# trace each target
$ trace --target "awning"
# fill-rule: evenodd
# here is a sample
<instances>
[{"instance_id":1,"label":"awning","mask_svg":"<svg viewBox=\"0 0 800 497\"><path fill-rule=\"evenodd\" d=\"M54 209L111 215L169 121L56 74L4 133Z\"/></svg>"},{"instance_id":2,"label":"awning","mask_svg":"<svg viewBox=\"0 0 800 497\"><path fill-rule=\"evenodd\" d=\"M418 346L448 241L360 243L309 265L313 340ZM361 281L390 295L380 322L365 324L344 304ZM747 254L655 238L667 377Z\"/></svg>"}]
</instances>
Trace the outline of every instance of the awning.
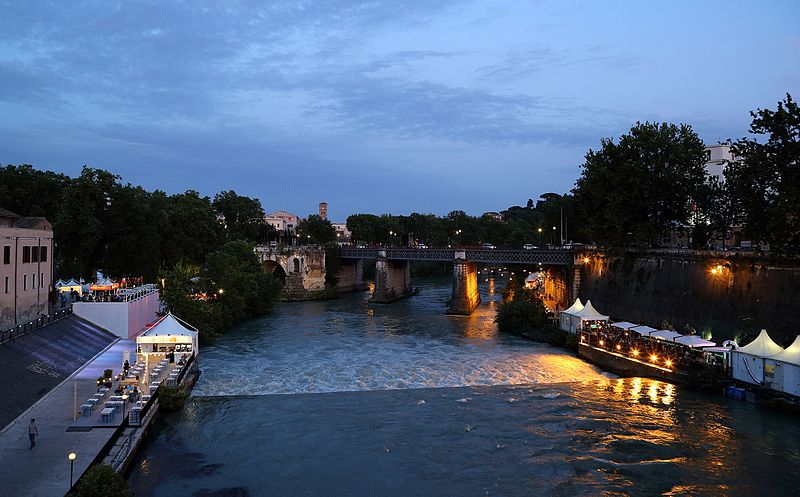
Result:
<instances>
[{"instance_id":1,"label":"awning","mask_svg":"<svg viewBox=\"0 0 800 497\"><path fill-rule=\"evenodd\" d=\"M659 331L654 328L645 325L641 325L629 329L631 331L643 336L649 336L651 332Z\"/></svg>"},{"instance_id":2,"label":"awning","mask_svg":"<svg viewBox=\"0 0 800 497\"><path fill-rule=\"evenodd\" d=\"M608 321L609 316L600 314L592 305L590 300L587 300L587 302L583 309L574 315L581 318L582 321Z\"/></svg>"},{"instance_id":3,"label":"awning","mask_svg":"<svg viewBox=\"0 0 800 497\"><path fill-rule=\"evenodd\" d=\"M800 365L800 335L798 335L793 343L786 349L768 358L771 359L797 365Z\"/></svg>"},{"instance_id":4,"label":"awning","mask_svg":"<svg viewBox=\"0 0 800 497\"><path fill-rule=\"evenodd\" d=\"M577 315L577 313L584 309L584 306L580 300L581 299L576 299L574 303L568 308L560 312L564 314Z\"/></svg>"},{"instance_id":5,"label":"awning","mask_svg":"<svg viewBox=\"0 0 800 497\"><path fill-rule=\"evenodd\" d=\"M674 341L678 338L684 336L680 334L670 330L659 330L651 333L649 336L660 340L670 341Z\"/></svg>"},{"instance_id":6,"label":"awning","mask_svg":"<svg viewBox=\"0 0 800 497\"><path fill-rule=\"evenodd\" d=\"M636 327L640 325L624 321L621 322L619 322L611 323L611 326L624 330L628 330Z\"/></svg>"},{"instance_id":7,"label":"awning","mask_svg":"<svg viewBox=\"0 0 800 497\"><path fill-rule=\"evenodd\" d=\"M692 348L715 347L716 343L701 338L701 337L694 335L689 335L687 336L682 336L674 339L675 342L686 346Z\"/></svg>"}]
</instances>

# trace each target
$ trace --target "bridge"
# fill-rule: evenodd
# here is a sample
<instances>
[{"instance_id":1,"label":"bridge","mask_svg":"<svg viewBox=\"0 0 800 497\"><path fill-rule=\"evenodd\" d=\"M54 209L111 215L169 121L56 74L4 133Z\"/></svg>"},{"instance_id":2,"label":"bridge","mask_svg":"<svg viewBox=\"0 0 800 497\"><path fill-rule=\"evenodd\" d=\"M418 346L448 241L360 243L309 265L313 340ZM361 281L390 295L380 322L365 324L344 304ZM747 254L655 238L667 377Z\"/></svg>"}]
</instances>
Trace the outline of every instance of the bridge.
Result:
<instances>
[{"instance_id":1,"label":"bridge","mask_svg":"<svg viewBox=\"0 0 800 497\"><path fill-rule=\"evenodd\" d=\"M416 261L453 262L454 279L451 303L448 314L470 315L480 302L477 264L528 265L538 265L547 272L553 282L552 288L557 300L564 307L577 295L580 284L580 266L585 263L586 250L573 248L518 250L461 248L427 248L423 249L407 247L367 248L343 247L340 252L343 262L339 275L350 282L363 278L363 260L376 259L374 292L371 301L378 303L388 303L404 298L412 293L410 263Z\"/></svg>"}]
</instances>

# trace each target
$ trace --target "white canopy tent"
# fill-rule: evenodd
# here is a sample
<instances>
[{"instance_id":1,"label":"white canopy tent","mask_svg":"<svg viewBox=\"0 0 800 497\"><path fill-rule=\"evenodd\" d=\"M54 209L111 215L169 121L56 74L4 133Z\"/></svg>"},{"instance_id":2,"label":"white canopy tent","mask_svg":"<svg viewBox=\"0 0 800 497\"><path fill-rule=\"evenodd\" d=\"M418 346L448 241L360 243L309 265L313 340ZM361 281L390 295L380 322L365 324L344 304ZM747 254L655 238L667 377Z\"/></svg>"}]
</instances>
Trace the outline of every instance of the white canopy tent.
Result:
<instances>
[{"instance_id":1,"label":"white canopy tent","mask_svg":"<svg viewBox=\"0 0 800 497\"><path fill-rule=\"evenodd\" d=\"M696 348L715 347L717 343L703 339L701 337L694 335L688 335L686 336L681 336L674 339L675 342L686 346L692 348Z\"/></svg>"},{"instance_id":2,"label":"white canopy tent","mask_svg":"<svg viewBox=\"0 0 800 497\"><path fill-rule=\"evenodd\" d=\"M654 328L644 325L640 325L629 329L631 331L640 335L641 336L649 336L652 332L659 331Z\"/></svg>"},{"instance_id":3,"label":"white canopy tent","mask_svg":"<svg viewBox=\"0 0 800 497\"><path fill-rule=\"evenodd\" d=\"M639 325L625 321L621 321L623 322L619 322L611 323L611 326L620 329L624 331L627 331L638 326L640 326Z\"/></svg>"},{"instance_id":4,"label":"white canopy tent","mask_svg":"<svg viewBox=\"0 0 800 497\"><path fill-rule=\"evenodd\" d=\"M763 385L765 379L764 372L765 358L773 356L783 351L783 348L776 344L769 336L763 328L757 338L747 345L731 351L732 375L734 379L745 382L758 385Z\"/></svg>"},{"instance_id":5,"label":"white canopy tent","mask_svg":"<svg viewBox=\"0 0 800 497\"><path fill-rule=\"evenodd\" d=\"M143 333L136 338L138 352L142 354L165 354L171 350L178 354L198 354L198 330L170 313L169 312Z\"/></svg>"},{"instance_id":6,"label":"white canopy tent","mask_svg":"<svg viewBox=\"0 0 800 497\"><path fill-rule=\"evenodd\" d=\"M766 358L764 367L765 369L765 381L772 389L796 396L800 396L800 336L797 336L794 342L786 349L770 357Z\"/></svg>"},{"instance_id":7,"label":"white canopy tent","mask_svg":"<svg viewBox=\"0 0 800 497\"><path fill-rule=\"evenodd\" d=\"M56 290L61 293L70 293L75 290L79 295L83 295L83 289L82 285L73 278L66 282L61 280L57 281L55 285Z\"/></svg>"},{"instance_id":8,"label":"white canopy tent","mask_svg":"<svg viewBox=\"0 0 800 497\"><path fill-rule=\"evenodd\" d=\"M577 326L580 321L575 315L582 310L583 310L584 306L580 300L581 299L576 299L573 305L559 313L559 325L561 330L576 333Z\"/></svg>"},{"instance_id":9,"label":"white canopy tent","mask_svg":"<svg viewBox=\"0 0 800 497\"><path fill-rule=\"evenodd\" d=\"M587 302L583 309L576 313L575 315L579 320L579 325L580 329L584 329L584 323L599 321L608 322L609 316L600 314L593 306L590 300L587 300Z\"/></svg>"},{"instance_id":10,"label":"white canopy tent","mask_svg":"<svg viewBox=\"0 0 800 497\"><path fill-rule=\"evenodd\" d=\"M650 333L650 337L666 341L676 341L676 339L684 336L676 332L669 330L659 330L654 332Z\"/></svg>"}]
</instances>

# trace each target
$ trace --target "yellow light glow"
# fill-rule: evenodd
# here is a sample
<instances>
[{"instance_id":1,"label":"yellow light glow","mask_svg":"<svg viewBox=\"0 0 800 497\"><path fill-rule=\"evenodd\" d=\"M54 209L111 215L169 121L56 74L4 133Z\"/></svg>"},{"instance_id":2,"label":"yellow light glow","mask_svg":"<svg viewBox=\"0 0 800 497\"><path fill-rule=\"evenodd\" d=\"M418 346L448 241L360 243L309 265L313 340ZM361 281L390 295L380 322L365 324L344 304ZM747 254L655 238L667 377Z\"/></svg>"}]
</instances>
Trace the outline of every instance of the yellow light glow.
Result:
<instances>
[{"instance_id":1,"label":"yellow light glow","mask_svg":"<svg viewBox=\"0 0 800 497\"><path fill-rule=\"evenodd\" d=\"M583 262L585 263L589 263L590 260L589 257L584 257Z\"/></svg>"},{"instance_id":2,"label":"yellow light glow","mask_svg":"<svg viewBox=\"0 0 800 497\"><path fill-rule=\"evenodd\" d=\"M75 452L71 452L70 454L69 452L68 459L71 460L75 460L77 456Z\"/></svg>"},{"instance_id":3,"label":"yellow light glow","mask_svg":"<svg viewBox=\"0 0 800 497\"><path fill-rule=\"evenodd\" d=\"M604 345L604 341L602 340L600 340L599 343L599 345L602 345L600 346Z\"/></svg>"},{"instance_id":4,"label":"yellow light glow","mask_svg":"<svg viewBox=\"0 0 800 497\"><path fill-rule=\"evenodd\" d=\"M639 355L639 351L637 350L633 350L632 353L634 356L638 356Z\"/></svg>"},{"instance_id":5,"label":"yellow light glow","mask_svg":"<svg viewBox=\"0 0 800 497\"><path fill-rule=\"evenodd\" d=\"M657 356L653 354L653 355L650 356L651 363L652 362L657 362L658 358Z\"/></svg>"},{"instance_id":6,"label":"yellow light glow","mask_svg":"<svg viewBox=\"0 0 800 497\"><path fill-rule=\"evenodd\" d=\"M672 365L672 361L669 359L668 358L665 362L665 364L667 367L671 367Z\"/></svg>"},{"instance_id":7,"label":"yellow light glow","mask_svg":"<svg viewBox=\"0 0 800 497\"><path fill-rule=\"evenodd\" d=\"M218 295L219 293L220 295L224 293L224 289L222 288L221 287L218 291Z\"/></svg>"},{"instance_id":8,"label":"yellow light glow","mask_svg":"<svg viewBox=\"0 0 800 497\"><path fill-rule=\"evenodd\" d=\"M616 347L617 350L621 350L621 345L617 344Z\"/></svg>"}]
</instances>

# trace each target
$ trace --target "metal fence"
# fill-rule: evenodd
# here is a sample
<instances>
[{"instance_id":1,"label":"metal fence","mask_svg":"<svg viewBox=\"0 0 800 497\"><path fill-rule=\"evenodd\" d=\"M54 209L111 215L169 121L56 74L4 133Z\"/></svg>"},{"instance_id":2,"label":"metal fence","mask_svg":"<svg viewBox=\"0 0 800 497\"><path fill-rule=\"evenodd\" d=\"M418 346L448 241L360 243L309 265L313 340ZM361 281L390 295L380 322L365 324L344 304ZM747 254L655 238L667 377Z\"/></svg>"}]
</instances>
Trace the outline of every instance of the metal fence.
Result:
<instances>
[{"instance_id":1,"label":"metal fence","mask_svg":"<svg viewBox=\"0 0 800 497\"><path fill-rule=\"evenodd\" d=\"M47 315L43 315L36 319L4 330L0 330L0 344L28 334L35 330L56 322L72 314L72 307L66 308Z\"/></svg>"}]
</instances>

